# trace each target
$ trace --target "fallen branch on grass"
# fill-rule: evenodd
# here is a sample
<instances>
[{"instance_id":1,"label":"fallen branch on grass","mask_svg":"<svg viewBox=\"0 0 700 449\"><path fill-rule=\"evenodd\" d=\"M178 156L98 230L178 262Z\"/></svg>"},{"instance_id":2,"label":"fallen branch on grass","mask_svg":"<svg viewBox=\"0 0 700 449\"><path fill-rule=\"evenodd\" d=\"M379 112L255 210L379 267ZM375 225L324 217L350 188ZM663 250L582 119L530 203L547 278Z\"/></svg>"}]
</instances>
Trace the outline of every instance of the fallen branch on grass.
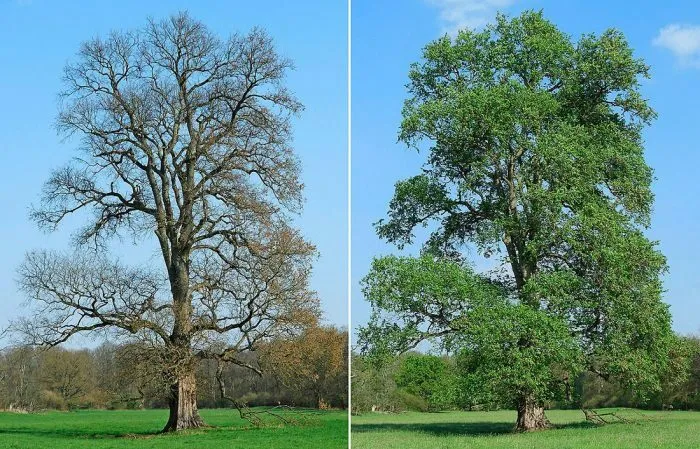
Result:
<instances>
[{"instance_id":1,"label":"fallen branch on grass","mask_svg":"<svg viewBox=\"0 0 700 449\"><path fill-rule=\"evenodd\" d=\"M626 410L628 414L626 415L620 411L615 411L599 412L592 409L588 409L580 408L585 415L586 421L601 425L615 423L627 423L627 424L639 422L641 420L651 421L652 419L638 411ZM637 415L634 417L630 417L629 414Z\"/></svg>"},{"instance_id":2,"label":"fallen branch on grass","mask_svg":"<svg viewBox=\"0 0 700 449\"><path fill-rule=\"evenodd\" d=\"M265 427L277 425L293 425L298 426L314 424L318 413L307 410L301 410L288 405L279 405L271 408L254 410L249 407L244 403L226 394L226 387L222 376L224 365L218 362L216 376L221 397L232 403L232 404L239 412L241 418L247 420L256 427Z\"/></svg>"}]
</instances>

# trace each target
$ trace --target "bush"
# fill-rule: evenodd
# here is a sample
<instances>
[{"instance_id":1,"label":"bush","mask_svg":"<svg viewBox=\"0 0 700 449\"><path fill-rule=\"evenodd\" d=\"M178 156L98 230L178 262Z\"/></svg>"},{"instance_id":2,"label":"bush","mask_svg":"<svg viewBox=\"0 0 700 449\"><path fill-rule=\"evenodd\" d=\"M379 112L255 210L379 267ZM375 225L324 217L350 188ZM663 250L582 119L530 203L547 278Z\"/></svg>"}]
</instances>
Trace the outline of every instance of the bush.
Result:
<instances>
[{"instance_id":1,"label":"bush","mask_svg":"<svg viewBox=\"0 0 700 449\"><path fill-rule=\"evenodd\" d=\"M424 399L416 395L410 393L402 389L396 389L393 395L394 402L396 407L396 411L402 411L409 410L407 411L428 412L431 408L428 402Z\"/></svg>"},{"instance_id":2,"label":"bush","mask_svg":"<svg viewBox=\"0 0 700 449\"><path fill-rule=\"evenodd\" d=\"M107 408L110 403L109 395L105 392L100 390L94 390L90 392L73 401L71 401L71 405L78 408L91 409L100 409Z\"/></svg>"},{"instance_id":3,"label":"bush","mask_svg":"<svg viewBox=\"0 0 700 449\"><path fill-rule=\"evenodd\" d=\"M40 408L47 409L66 410L68 409L68 405L64 398L59 394L53 391L49 390L42 390L39 395L39 404Z\"/></svg>"},{"instance_id":4,"label":"bush","mask_svg":"<svg viewBox=\"0 0 700 449\"><path fill-rule=\"evenodd\" d=\"M402 359L395 376L395 382L398 387L415 396L419 397L425 401L433 411L455 408L457 397L457 378L453 366L448 358L431 355L417 354L409 354Z\"/></svg>"}]
</instances>

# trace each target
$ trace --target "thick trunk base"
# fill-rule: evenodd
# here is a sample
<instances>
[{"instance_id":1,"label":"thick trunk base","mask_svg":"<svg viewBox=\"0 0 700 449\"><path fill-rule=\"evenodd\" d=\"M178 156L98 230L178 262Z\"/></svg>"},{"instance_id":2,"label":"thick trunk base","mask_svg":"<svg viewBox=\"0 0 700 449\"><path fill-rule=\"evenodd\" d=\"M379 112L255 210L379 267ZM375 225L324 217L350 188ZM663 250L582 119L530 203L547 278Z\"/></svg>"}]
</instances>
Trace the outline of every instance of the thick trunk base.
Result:
<instances>
[{"instance_id":1,"label":"thick trunk base","mask_svg":"<svg viewBox=\"0 0 700 449\"><path fill-rule=\"evenodd\" d=\"M182 376L171 388L169 411L169 418L163 432L171 432L188 429L204 427L205 425L198 412L196 398L196 383L194 375Z\"/></svg>"},{"instance_id":2,"label":"thick trunk base","mask_svg":"<svg viewBox=\"0 0 700 449\"><path fill-rule=\"evenodd\" d=\"M518 415L516 425L516 431L535 431L550 428L551 424L545 415L545 411L543 406L530 397L520 399L518 407Z\"/></svg>"}]
</instances>

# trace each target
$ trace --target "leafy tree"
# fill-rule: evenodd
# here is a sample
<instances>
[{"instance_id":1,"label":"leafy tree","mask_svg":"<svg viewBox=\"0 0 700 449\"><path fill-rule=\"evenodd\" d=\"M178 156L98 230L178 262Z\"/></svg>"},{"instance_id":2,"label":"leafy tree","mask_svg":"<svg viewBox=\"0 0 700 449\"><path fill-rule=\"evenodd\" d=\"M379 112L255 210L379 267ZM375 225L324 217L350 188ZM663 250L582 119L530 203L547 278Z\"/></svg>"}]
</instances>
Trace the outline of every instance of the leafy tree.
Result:
<instances>
[{"instance_id":1,"label":"leafy tree","mask_svg":"<svg viewBox=\"0 0 700 449\"><path fill-rule=\"evenodd\" d=\"M651 408L697 408L700 403L700 338L688 336L675 336L674 343L670 348L669 363L662 378L662 389L651 397L645 405Z\"/></svg>"},{"instance_id":2,"label":"leafy tree","mask_svg":"<svg viewBox=\"0 0 700 449\"><path fill-rule=\"evenodd\" d=\"M410 354L402 360L395 377L396 385L410 393L424 399L432 409L442 409L454 407L456 400L455 389L457 382L453 367L447 359L438 356L419 354Z\"/></svg>"},{"instance_id":3,"label":"leafy tree","mask_svg":"<svg viewBox=\"0 0 700 449\"><path fill-rule=\"evenodd\" d=\"M531 394L543 401L563 400L570 391L570 378L581 370L581 351L564 322L541 311L519 304L477 309L470 316L470 324L461 335L460 364L465 381L470 385L488 392L480 397L488 402L496 402L502 404L517 404L521 394ZM541 416L535 415L535 419L546 420ZM535 414L543 412L535 410Z\"/></svg>"},{"instance_id":4,"label":"leafy tree","mask_svg":"<svg viewBox=\"0 0 700 449\"><path fill-rule=\"evenodd\" d=\"M352 353L352 412L356 414L371 411L397 412L406 410L421 411L428 411L431 407L425 399L397 386L396 379L401 367L404 358L411 355L403 355L396 357L377 357Z\"/></svg>"},{"instance_id":5,"label":"leafy tree","mask_svg":"<svg viewBox=\"0 0 700 449\"><path fill-rule=\"evenodd\" d=\"M206 359L258 369L237 356L278 335L297 332L318 319L318 301L307 285L315 250L289 222L291 214L301 211L302 193L299 162L291 146L291 118L303 108L283 84L291 62L277 54L270 38L260 29L222 40L184 13L162 21L152 21L144 28L85 41L75 60L66 66L58 126L63 133L82 138L81 154L65 167L55 171L45 185L42 203L30 215L43 228L51 230L77 211L88 220L76 236L76 247L100 250L67 255L37 250L29 254L19 271L19 282L34 309L28 319L14 323L14 329L26 335L32 344L57 345L78 333L111 329L120 337L137 339L151 350L141 353L155 367L154 372L169 384L170 415L164 431L172 431L204 425L197 411L195 369L199 361ZM110 238L127 234L138 241L146 236L154 237L162 267L128 267L103 255Z\"/></svg>"},{"instance_id":6,"label":"leafy tree","mask_svg":"<svg viewBox=\"0 0 700 449\"><path fill-rule=\"evenodd\" d=\"M641 393L658 390L672 334L668 309L661 299L665 259L643 232L650 225L652 171L644 160L642 130L656 116L639 91L640 78L649 77L649 69L633 52L620 32L613 30L585 35L575 42L535 11L510 19L498 15L496 23L479 32L464 29L453 39L446 36L424 47L423 59L410 68L409 98L404 107L399 140L429 154L421 174L397 183L387 218L376 225L379 236L400 247L413 243L415 227L428 225L432 232L423 247L423 254L460 261L468 248L484 257L500 257L502 269L483 276L458 273L458 267L440 263L427 267L437 272L415 273L413 280L422 287L408 286L402 272L405 261L392 268L394 276L378 277L387 270L380 258L365 281L365 292L376 312L364 332L370 350L401 350L423 338L444 338L458 333L464 345L484 345L481 354L512 389L518 411L517 428L523 430L547 427L544 404L552 395L552 380L573 378L579 365L603 377L614 379ZM469 310L488 302L492 284L500 284L503 298L494 302L502 320L489 311L485 332L470 326ZM393 317L411 313L414 324L421 321L432 326L418 332L414 325L396 324ZM411 290L413 300L391 293L396 284ZM462 318L454 323L455 309ZM540 350L547 356L538 362Z\"/></svg>"},{"instance_id":7,"label":"leafy tree","mask_svg":"<svg viewBox=\"0 0 700 449\"><path fill-rule=\"evenodd\" d=\"M352 406L352 413L357 414L368 411L395 411L400 409L396 401L396 385L394 377L397 363L376 363L365 356L353 353L351 364Z\"/></svg>"}]
</instances>

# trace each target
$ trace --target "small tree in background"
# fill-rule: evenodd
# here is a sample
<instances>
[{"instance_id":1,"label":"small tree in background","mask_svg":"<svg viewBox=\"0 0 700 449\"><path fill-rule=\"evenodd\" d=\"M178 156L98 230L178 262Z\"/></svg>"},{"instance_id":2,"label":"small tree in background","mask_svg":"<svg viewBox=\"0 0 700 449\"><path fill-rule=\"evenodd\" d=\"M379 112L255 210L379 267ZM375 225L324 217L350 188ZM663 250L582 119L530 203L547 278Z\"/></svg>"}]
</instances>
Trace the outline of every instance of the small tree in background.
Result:
<instances>
[{"instance_id":1,"label":"small tree in background","mask_svg":"<svg viewBox=\"0 0 700 449\"><path fill-rule=\"evenodd\" d=\"M399 364L392 359L391 363L378 363L363 356L353 353L351 362L352 414L359 414L369 411L398 411L402 409L396 393L397 389L394 377Z\"/></svg>"},{"instance_id":2,"label":"small tree in background","mask_svg":"<svg viewBox=\"0 0 700 449\"><path fill-rule=\"evenodd\" d=\"M328 407L332 403L347 403L348 339L347 332L333 327L315 326L307 329L298 338L274 341L261 349L261 364L272 373L287 387L305 396L310 396L314 398L316 405L320 408Z\"/></svg>"},{"instance_id":3,"label":"small tree in background","mask_svg":"<svg viewBox=\"0 0 700 449\"><path fill-rule=\"evenodd\" d=\"M40 353L41 359L40 385L43 391L55 394L66 407L73 408L79 403L84 401L89 394L95 389L96 372L90 353L86 350L78 351L70 351L60 348L53 348L50 350Z\"/></svg>"},{"instance_id":4,"label":"small tree in background","mask_svg":"<svg viewBox=\"0 0 700 449\"><path fill-rule=\"evenodd\" d=\"M548 427L543 405L583 368L644 394L659 389L672 335L668 308L661 300L661 275L666 269L665 259L643 233L649 225L653 199L651 190L652 172L643 158L642 129L656 116L639 91L639 79L648 77L648 66L635 57L622 34L613 30L572 41L539 13L527 12L511 20L501 16L483 31L461 31L455 38L443 37L425 47L422 60L412 66L399 139L417 149L427 148L428 156L422 173L397 183L387 218L376 225L379 236L401 247L414 241L414 228L429 225L433 231L422 250L427 257L417 260L378 258L364 282L364 292L374 311L370 323L360 332L366 351L404 351L426 338L471 349L487 386L509 391L518 412L517 429L528 430ZM462 264L466 247L484 257L501 256L501 269L479 276ZM437 262L430 258L453 260L458 263Z\"/></svg>"},{"instance_id":5,"label":"small tree in background","mask_svg":"<svg viewBox=\"0 0 700 449\"><path fill-rule=\"evenodd\" d=\"M81 138L81 152L69 165L54 172L46 183L42 203L30 215L44 229L53 230L69 216L79 211L86 222L75 238L78 249L89 247L98 251L66 255L45 251L30 252L19 270L19 281L32 309L27 318L12 325L33 344L54 346L81 332L113 330L118 338L135 338L141 342L143 361L152 364L154 375L168 383L170 413L165 432L203 426L197 407L195 368L199 360L212 359L260 370L237 356L263 341L284 334L293 334L318 320L318 300L307 284L316 250L289 223L291 214L301 211L303 187L299 179L299 163L291 146L291 118L303 108L283 84L292 63L277 54L269 35L259 29L223 40L184 13L159 21L152 21L144 28L89 40L82 45L76 60L66 66L58 126L61 132ZM109 238L126 234L136 239L154 236L162 267L131 267L108 259L103 253Z\"/></svg>"}]
</instances>

